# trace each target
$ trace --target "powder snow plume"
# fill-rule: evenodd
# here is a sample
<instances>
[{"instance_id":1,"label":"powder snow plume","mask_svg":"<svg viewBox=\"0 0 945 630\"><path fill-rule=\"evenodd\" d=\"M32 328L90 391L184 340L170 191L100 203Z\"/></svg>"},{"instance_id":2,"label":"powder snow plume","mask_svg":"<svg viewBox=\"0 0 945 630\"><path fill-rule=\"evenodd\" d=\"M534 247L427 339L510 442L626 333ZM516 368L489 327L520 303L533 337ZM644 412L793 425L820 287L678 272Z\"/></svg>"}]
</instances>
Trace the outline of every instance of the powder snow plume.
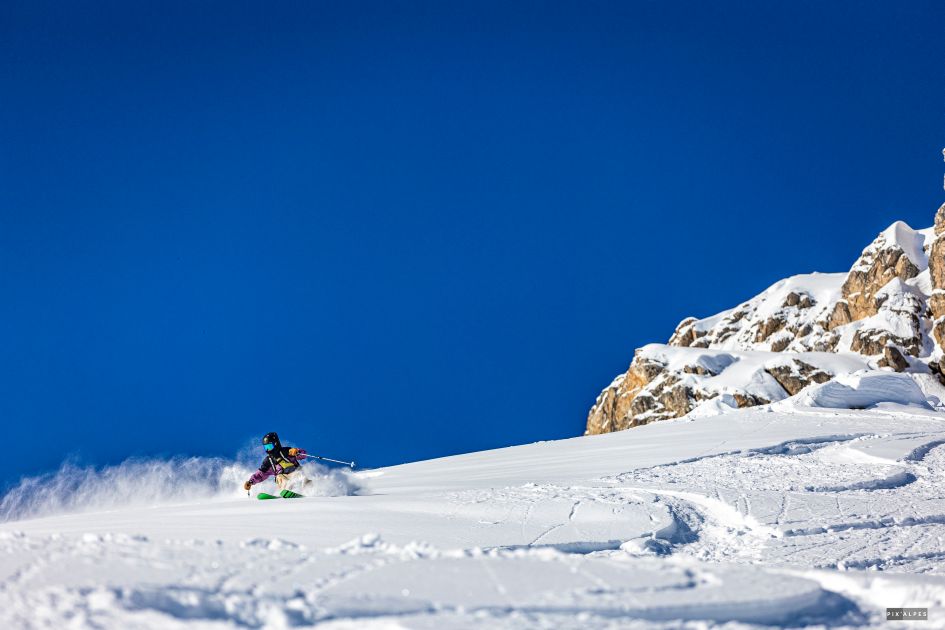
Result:
<instances>
[{"instance_id":1,"label":"powder snow plume","mask_svg":"<svg viewBox=\"0 0 945 630\"><path fill-rule=\"evenodd\" d=\"M163 458L130 458L116 465L100 467L82 466L68 460L55 472L24 478L0 499L0 522L14 521L60 514L102 511L128 507L143 507L219 499L238 499L247 497L242 485L257 465L219 458L179 457ZM316 496L339 496L355 494L359 488L344 472L309 463L303 469L306 475L316 482L308 494ZM275 487L271 479L255 487L254 491L272 491Z\"/></svg>"}]
</instances>

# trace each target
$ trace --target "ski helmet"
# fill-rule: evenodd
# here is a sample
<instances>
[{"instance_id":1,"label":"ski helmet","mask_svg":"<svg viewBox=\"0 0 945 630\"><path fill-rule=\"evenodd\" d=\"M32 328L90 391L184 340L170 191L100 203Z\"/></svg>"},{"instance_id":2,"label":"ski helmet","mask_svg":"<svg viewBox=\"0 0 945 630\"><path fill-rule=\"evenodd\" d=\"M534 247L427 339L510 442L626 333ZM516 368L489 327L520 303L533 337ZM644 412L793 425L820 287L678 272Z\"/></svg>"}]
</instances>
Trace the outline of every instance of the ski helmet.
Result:
<instances>
[{"instance_id":1,"label":"ski helmet","mask_svg":"<svg viewBox=\"0 0 945 630\"><path fill-rule=\"evenodd\" d=\"M270 432L265 435L262 439L262 445L271 444L276 446L277 448L281 446L278 435L274 432Z\"/></svg>"}]
</instances>

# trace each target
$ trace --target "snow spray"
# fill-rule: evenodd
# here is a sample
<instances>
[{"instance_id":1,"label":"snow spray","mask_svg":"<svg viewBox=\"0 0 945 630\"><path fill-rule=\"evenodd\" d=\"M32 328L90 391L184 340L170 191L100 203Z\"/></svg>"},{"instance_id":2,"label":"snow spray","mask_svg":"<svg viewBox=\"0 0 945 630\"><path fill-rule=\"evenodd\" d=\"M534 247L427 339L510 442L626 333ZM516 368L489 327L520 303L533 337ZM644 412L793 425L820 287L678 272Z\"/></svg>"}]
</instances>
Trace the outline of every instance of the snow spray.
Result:
<instances>
[{"instance_id":1,"label":"snow spray","mask_svg":"<svg viewBox=\"0 0 945 630\"><path fill-rule=\"evenodd\" d=\"M130 507L145 507L206 501L245 498L242 484L258 466L244 454L237 460L204 457L130 458L119 464L101 467L83 466L68 460L54 472L23 478L0 499L0 522L20 520L62 514L101 511ZM307 496L341 496L355 494L359 487L347 473L311 463L306 466L305 474L315 482Z\"/></svg>"}]
</instances>

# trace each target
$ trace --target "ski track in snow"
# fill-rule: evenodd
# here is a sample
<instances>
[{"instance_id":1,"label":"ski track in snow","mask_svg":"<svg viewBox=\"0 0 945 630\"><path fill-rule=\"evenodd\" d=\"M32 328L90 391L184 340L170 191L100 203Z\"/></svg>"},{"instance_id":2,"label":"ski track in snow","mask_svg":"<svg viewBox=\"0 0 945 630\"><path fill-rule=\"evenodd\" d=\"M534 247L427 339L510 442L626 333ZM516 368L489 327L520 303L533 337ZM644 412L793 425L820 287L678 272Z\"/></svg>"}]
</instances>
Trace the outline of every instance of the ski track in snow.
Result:
<instances>
[{"instance_id":1,"label":"ski track in snow","mask_svg":"<svg viewBox=\"0 0 945 630\"><path fill-rule=\"evenodd\" d=\"M541 444L375 471L362 477L366 496L300 499L288 502L222 501L60 516L0 525L0 627L8 628L443 628L618 628L883 627L886 606L929 606L931 615L924 627L945 627L945 419L862 412L852 415L755 414L736 427L737 413L715 421L719 433L695 432L700 423L675 423L572 443L590 449L576 459L564 443ZM691 455L674 458L672 447L648 460L640 454L692 434ZM762 425L779 435L765 442Z\"/></svg>"}]
</instances>

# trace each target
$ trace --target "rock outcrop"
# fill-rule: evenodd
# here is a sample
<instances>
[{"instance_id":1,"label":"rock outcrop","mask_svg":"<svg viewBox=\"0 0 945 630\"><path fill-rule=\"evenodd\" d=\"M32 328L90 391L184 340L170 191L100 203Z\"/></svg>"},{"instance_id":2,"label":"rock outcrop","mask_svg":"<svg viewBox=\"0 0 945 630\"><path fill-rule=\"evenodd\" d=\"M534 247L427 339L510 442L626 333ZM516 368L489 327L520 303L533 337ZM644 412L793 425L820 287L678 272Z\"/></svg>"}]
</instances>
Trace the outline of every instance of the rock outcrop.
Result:
<instances>
[{"instance_id":1,"label":"rock outcrop","mask_svg":"<svg viewBox=\"0 0 945 630\"><path fill-rule=\"evenodd\" d=\"M933 321L932 330L937 345L945 347L945 203L938 210L935 217L934 230L935 239L930 247L929 260L929 269L932 292L928 301L929 308Z\"/></svg>"},{"instance_id":2,"label":"rock outcrop","mask_svg":"<svg viewBox=\"0 0 945 630\"><path fill-rule=\"evenodd\" d=\"M655 379L663 370L663 366L655 362L637 361L636 357L626 373L620 375L606 388L602 391L589 415L587 427L587 432L595 434L616 431L630 428L632 419L639 412L631 410L631 405L643 388Z\"/></svg>"},{"instance_id":3,"label":"rock outcrop","mask_svg":"<svg viewBox=\"0 0 945 630\"><path fill-rule=\"evenodd\" d=\"M878 236L872 244L865 249L850 271L842 288L842 296L847 305L851 321L856 321L876 314L878 307L876 296L879 291L894 279L905 281L916 277L927 264L922 248L923 237L901 222L897 222Z\"/></svg>"},{"instance_id":4,"label":"rock outcrop","mask_svg":"<svg viewBox=\"0 0 945 630\"><path fill-rule=\"evenodd\" d=\"M615 379L598 397L588 416L587 433L595 434L621 430L685 415L702 404L722 401L730 408L750 407L780 400L798 393L809 384L826 382L836 375L850 373L867 367L866 359L842 358L824 353L783 354L752 351L729 351L651 344L637 350L628 371Z\"/></svg>"},{"instance_id":5,"label":"rock outcrop","mask_svg":"<svg viewBox=\"0 0 945 630\"><path fill-rule=\"evenodd\" d=\"M790 395L795 395L812 383L822 383L831 379L833 375L823 370L799 360L793 360L788 364L784 364L765 369Z\"/></svg>"},{"instance_id":6,"label":"rock outcrop","mask_svg":"<svg viewBox=\"0 0 945 630\"><path fill-rule=\"evenodd\" d=\"M588 416L587 434L611 432L684 415L710 403L718 408L753 406L795 395L811 384L827 382L836 375L859 369L932 372L945 382L945 362L942 350L945 345L945 204L937 210L934 227L918 231L899 221L878 235L846 273L800 275L780 281L761 294L733 309L705 319L687 318L679 323L666 346L648 346L637 351L627 372L617 377L598 397ZM846 363L835 363L823 357L845 357Z\"/></svg>"},{"instance_id":7,"label":"rock outcrop","mask_svg":"<svg viewBox=\"0 0 945 630\"><path fill-rule=\"evenodd\" d=\"M826 305L820 302L827 296L836 294L842 281L841 274L815 274L811 276L797 276L778 283L759 296L733 309L706 320L687 318L678 325L668 344L680 347L746 349L779 352L790 349L797 352L809 351L824 332L824 324L817 320L826 319L825 311ZM809 284L813 289L806 288Z\"/></svg>"}]
</instances>

